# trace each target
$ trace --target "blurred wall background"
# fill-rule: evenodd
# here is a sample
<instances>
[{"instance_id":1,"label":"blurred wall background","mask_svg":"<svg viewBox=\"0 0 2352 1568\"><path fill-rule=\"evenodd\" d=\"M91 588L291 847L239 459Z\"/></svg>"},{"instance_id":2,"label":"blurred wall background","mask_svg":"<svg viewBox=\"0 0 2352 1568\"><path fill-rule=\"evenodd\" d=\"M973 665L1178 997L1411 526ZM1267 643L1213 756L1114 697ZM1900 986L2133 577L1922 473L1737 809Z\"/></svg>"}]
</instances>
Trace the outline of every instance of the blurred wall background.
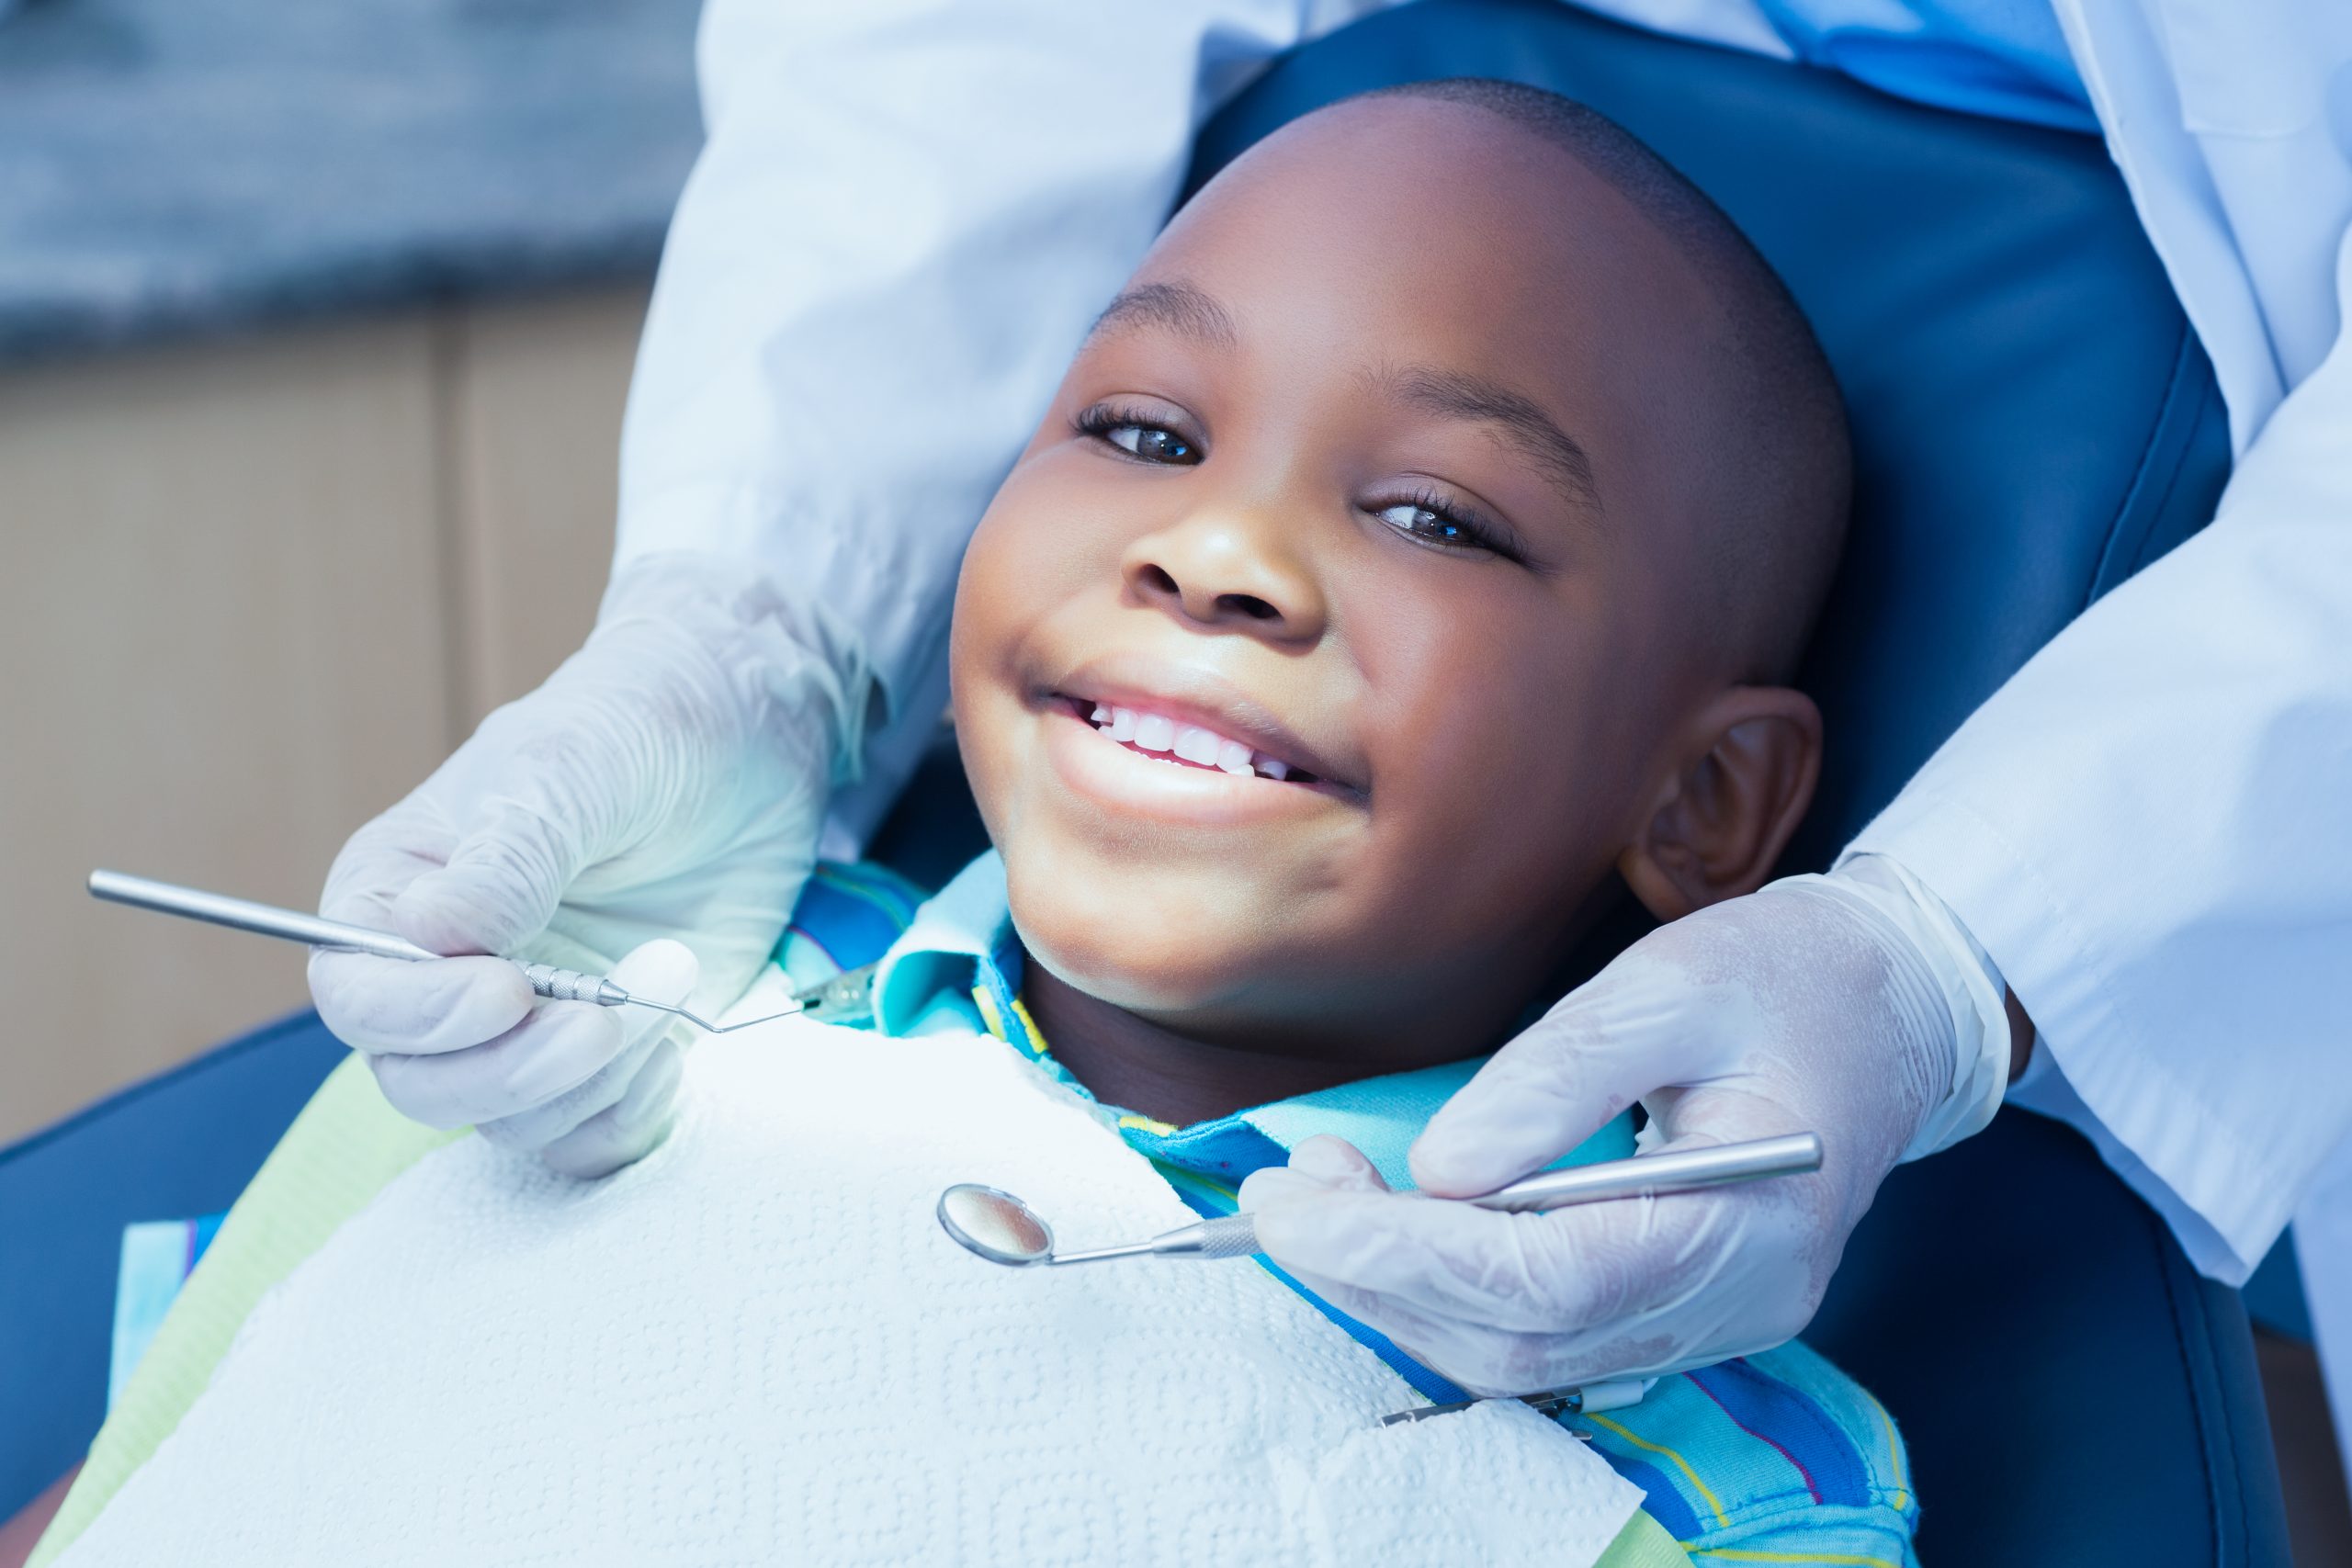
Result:
<instances>
[{"instance_id":1,"label":"blurred wall background","mask_svg":"<svg viewBox=\"0 0 2352 1568\"><path fill-rule=\"evenodd\" d=\"M0 1136L3 1143L304 1001L301 950L95 904L81 879L100 864L308 908L344 836L420 780L489 708L535 685L587 631L609 558L620 412L661 234L700 136L690 80L694 0L610 0L568 8L526 0L28 0L0 16Z\"/></svg>"}]
</instances>

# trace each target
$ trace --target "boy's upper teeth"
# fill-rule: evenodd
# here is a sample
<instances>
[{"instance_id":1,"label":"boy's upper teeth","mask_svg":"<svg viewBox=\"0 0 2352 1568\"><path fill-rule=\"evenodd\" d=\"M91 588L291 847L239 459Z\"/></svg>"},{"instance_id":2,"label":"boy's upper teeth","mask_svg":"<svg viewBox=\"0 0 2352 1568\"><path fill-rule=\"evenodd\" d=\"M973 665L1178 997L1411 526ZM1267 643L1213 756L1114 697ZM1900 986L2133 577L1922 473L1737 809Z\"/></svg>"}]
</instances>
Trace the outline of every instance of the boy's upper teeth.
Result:
<instances>
[{"instance_id":1,"label":"boy's upper teeth","mask_svg":"<svg viewBox=\"0 0 2352 1568\"><path fill-rule=\"evenodd\" d=\"M1206 728L1189 726L1178 729L1172 750L1182 760L1208 766L1217 764L1222 738Z\"/></svg>"},{"instance_id":2,"label":"boy's upper teeth","mask_svg":"<svg viewBox=\"0 0 2352 1568\"><path fill-rule=\"evenodd\" d=\"M1166 716L1114 705L1094 704L1090 721L1111 739L1148 752L1171 753L1179 759L1241 776L1261 774L1275 780L1285 779L1292 771L1288 764L1200 725L1180 724Z\"/></svg>"}]
</instances>

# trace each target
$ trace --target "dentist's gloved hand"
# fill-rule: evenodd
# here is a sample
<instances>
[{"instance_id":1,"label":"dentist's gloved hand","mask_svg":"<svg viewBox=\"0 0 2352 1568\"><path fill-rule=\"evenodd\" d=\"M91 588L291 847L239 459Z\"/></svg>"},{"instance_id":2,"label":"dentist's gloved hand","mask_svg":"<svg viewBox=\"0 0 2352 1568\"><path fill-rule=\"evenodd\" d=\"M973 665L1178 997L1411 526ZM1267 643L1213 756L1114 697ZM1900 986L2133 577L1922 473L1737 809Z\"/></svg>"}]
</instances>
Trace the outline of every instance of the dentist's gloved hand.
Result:
<instances>
[{"instance_id":1,"label":"dentist's gloved hand","mask_svg":"<svg viewBox=\"0 0 2352 1568\"><path fill-rule=\"evenodd\" d=\"M481 1136L503 1146L536 1151L547 1166L582 1179L605 1175L645 1156L666 1134L683 1075L683 1047L691 1043L690 1026L654 1008L608 1010L618 1030L618 1049L583 1080L523 1110L494 1119L468 1118L433 1098L460 1084L423 1075L410 1088L408 1113L433 1125L458 1126L473 1120ZM700 967L692 952L677 941L662 937L634 949L611 969L611 978L632 996L679 1006L695 987ZM588 1026L582 1022L528 1067L542 1074L541 1087L568 1078L584 1058L568 1054L586 1043L600 1051L605 1041L586 1041ZM395 1056L375 1055L379 1083Z\"/></svg>"},{"instance_id":2,"label":"dentist's gloved hand","mask_svg":"<svg viewBox=\"0 0 2352 1568\"><path fill-rule=\"evenodd\" d=\"M1821 1171L1698 1192L1514 1215L1390 1192L1363 1156L1335 1138L1309 1140L1285 1167L1252 1175L1239 1194L1268 1255L1318 1292L1476 1393L1521 1393L1699 1366L1783 1343L1810 1321L1853 1228L1893 1166L1969 1135L1989 1121L2007 1080L2009 1040L1998 973L1942 904L1892 863L1866 856L1825 877L1794 877L1689 916L1647 935L1503 1050L1440 1111L1411 1151L1415 1182L1433 1196L1478 1196L1551 1163L1637 1100L1648 1110L1643 1154L1814 1130L1826 1145Z\"/></svg>"},{"instance_id":3,"label":"dentist's gloved hand","mask_svg":"<svg viewBox=\"0 0 2352 1568\"><path fill-rule=\"evenodd\" d=\"M605 974L628 953L662 1000L684 998L706 1015L739 996L772 950L813 861L817 832L842 760L854 757L869 682L853 646L736 564L689 555L647 557L617 573L587 644L532 694L496 711L422 786L353 836L331 868L320 911L330 918L393 931L437 953L503 955ZM578 1175L600 1175L640 1156L662 1137L677 1077L676 1051L657 1049L668 1014L537 999L514 964L484 956L419 964L320 951L310 962L312 996L328 1028L368 1055L384 1095L402 1112L438 1127L474 1124L509 1145L542 1149L552 1165ZM691 951L644 951L654 937L674 938Z\"/></svg>"}]
</instances>

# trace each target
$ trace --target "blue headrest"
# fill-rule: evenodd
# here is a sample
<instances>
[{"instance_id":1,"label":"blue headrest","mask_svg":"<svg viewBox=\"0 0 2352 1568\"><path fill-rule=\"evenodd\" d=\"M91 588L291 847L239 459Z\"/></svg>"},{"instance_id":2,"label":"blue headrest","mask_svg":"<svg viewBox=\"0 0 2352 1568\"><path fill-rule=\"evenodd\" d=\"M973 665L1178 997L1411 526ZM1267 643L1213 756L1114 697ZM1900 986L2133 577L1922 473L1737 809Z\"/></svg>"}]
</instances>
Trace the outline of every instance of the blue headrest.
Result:
<instances>
[{"instance_id":1,"label":"blue headrest","mask_svg":"<svg viewBox=\"0 0 2352 1568\"><path fill-rule=\"evenodd\" d=\"M2209 517L2230 466L2225 421L2211 375L2099 142L2083 136L1973 119L1887 98L1833 73L1633 31L1548 0L1426 0L1368 19L1287 55L1214 120L1201 138L1187 194L1260 136L1325 103L1377 85L1453 75L1513 79L1585 101L1637 133L1715 197L1781 274L1814 323L1844 387L1855 437L1858 503L1847 556L1801 680L1824 708L1828 743L1820 794L1783 869L1820 868L1999 684L2093 600L2186 537ZM1921 1549L1929 1561L2057 1566L2122 1560L2203 1566L2284 1562L2284 1526L2249 1332L2235 1293L2197 1276L2165 1230L2071 1130L2027 1113L2005 1112L1990 1130L1944 1156L1897 1169L1855 1236L1809 1340L1858 1375L1900 1414L1926 1500ZM1633 933L1629 921L1594 934L1588 966Z\"/></svg>"},{"instance_id":2,"label":"blue headrest","mask_svg":"<svg viewBox=\"0 0 2352 1568\"><path fill-rule=\"evenodd\" d=\"M1892 99L1832 73L1643 33L1545 0L1429 0L1371 18L1285 58L1215 119L1201 137L1187 194L1253 141L1296 116L1352 93L1406 81L1469 74L1517 80L1589 103L1642 138L1714 197L1775 266L1812 321L1846 392L1854 435L1858 494L1850 544L1802 682L1824 709L1828 741L1820 794L1783 869L1820 869L1993 690L2090 603L2210 518L2230 463L2224 413L2209 367L2100 142L2076 134L1982 120Z\"/></svg>"}]
</instances>

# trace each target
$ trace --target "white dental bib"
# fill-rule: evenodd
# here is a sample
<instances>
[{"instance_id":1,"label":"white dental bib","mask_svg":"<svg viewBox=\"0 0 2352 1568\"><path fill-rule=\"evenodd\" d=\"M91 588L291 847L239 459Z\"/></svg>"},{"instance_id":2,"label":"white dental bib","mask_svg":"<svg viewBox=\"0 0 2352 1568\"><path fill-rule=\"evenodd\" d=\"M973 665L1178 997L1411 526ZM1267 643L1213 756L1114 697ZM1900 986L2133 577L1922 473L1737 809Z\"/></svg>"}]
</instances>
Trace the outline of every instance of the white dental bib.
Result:
<instances>
[{"instance_id":1,"label":"white dental bib","mask_svg":"<svg viewBox=\"0 0 2352 1568\"><path fill-rule=\"evenodd\" d=\"M1513 1404L1382 1429L1376 1416L1416 1402L1396 1376L1255 1263L1144 1260L1063 1269L1006 1270L966 1254L939 1231L933 1207L944 1186L976 1179L1022 1193L1072 1247L1150 1235L1193 1218L1141 1157L1014 1053L982 1036L885 1039L794 1020L696 1045L673 1135L644 1162L600 1183L576 1183L473 1137L437 1150L400 1177L259 1303L194 1408L62 1559L75 1568L105 1563L1591 1563L1633 1515L1640 1495L1561 1427Z\"/></svg>"}]
</instances>

